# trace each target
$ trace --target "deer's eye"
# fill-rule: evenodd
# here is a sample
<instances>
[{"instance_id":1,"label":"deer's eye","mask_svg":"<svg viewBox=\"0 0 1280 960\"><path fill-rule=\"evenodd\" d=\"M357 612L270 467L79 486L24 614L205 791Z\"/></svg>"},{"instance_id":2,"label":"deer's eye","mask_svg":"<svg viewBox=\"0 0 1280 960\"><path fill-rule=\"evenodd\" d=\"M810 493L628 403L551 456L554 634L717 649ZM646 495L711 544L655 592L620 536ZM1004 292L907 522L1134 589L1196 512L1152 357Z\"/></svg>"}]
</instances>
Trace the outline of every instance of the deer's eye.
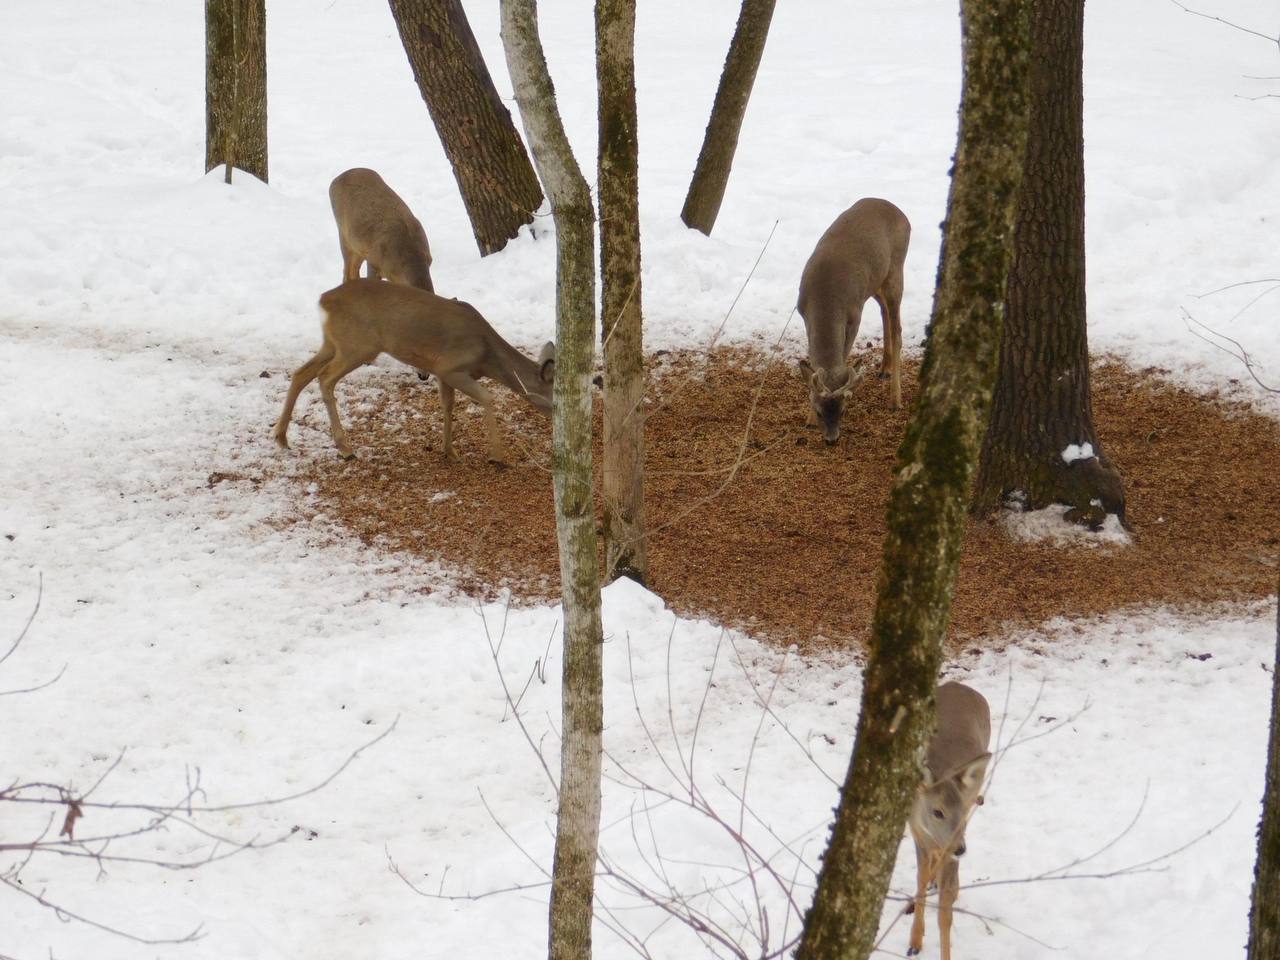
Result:
<instances>
[{"instance_id":1,"label":"deer's eye","mask_svg":"<svg viewBox=\"0 0 1280 960\"><path fill-rule=\"evenodd\" d=\"M935 819L940 820L945 820L945 815L943 811L939 809L934 809L932 812Z\"/></svg>"}]
</instances>

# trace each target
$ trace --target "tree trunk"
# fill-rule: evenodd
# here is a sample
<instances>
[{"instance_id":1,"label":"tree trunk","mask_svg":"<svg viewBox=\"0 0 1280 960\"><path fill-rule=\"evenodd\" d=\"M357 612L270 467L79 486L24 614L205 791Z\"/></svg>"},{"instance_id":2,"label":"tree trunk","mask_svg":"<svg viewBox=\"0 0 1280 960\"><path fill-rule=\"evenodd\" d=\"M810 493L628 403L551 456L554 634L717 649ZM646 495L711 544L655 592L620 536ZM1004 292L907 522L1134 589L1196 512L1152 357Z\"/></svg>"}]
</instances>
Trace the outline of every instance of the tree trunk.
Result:
<instances>
[{"instance_id":1,"label":"tree trunk","mask_svg":"<svg viewBox=\"0 0 1280 960\"><path fill-rule=\"evenodd\" d=\"M603 461L603 512L606 579L628 576L643 584L647 574L644 502L644 369L642 331L637 125L634 68L635 0L596 0L596 57L599 98L598 125L598 184L600 208L602 307L601 337L604 360Z\"/></svg>"},{"instance_id":2,"label":"tree trunk","mask_svg":"<svg viewBox=\"0 0 1280 960\"><path fill-rule=\"evenodd\" d=\"M872 951L891 874L920 772L919 760L934 725L934 694L962 544L969 486L987 420L995 372L1016 199L1026 133L1028 25L1025 0L963 0L962 11L964 74L959 132L933 315L933 334L926 351L918 401L901 448L889 505L888 524L857 735L832 834L797 956L798 960L866 959Z\"/></svg>"},{"instance_id":3,"label":"tree trunk","mask_svg":"<svg viewBox=\"0 0 1280 960\"><path fill-rule=\"evenodd\" d=\"M1278 602L1276 626L1276 651L1272 672L1272 704L1268 755L1262 816L1258 831L1258 851L1253 892L1247 960L1280 960L1280 581L1277 585Z\"/></svg>"},{"instance_id":4,"label":"tree trunk","mask_svg":"<svg viewBox=\"0 0 1280 960\"><path fill-rule=\"evenodd\" d=\"M501 250L524 224L530 223L544 196L510 114L497 93L459 0L389 0L390 9L418 86L450 162L482 256Z\"/></svg>"},{"instance_id":5,"label":"tree trunk","mask_svg":"<svg viewBox=\"0 0 1280 960\"><path fill-rule=\"evenodd\" d=\"M1017 496L1025 510L1061 503L1073 508L1072 516L1096 526L1107 511L1125 517L1122 479L1103 453L1093 421L1086 322L1082 78L1084 0L1036 0L1032 30L1031 117L1009 283L1004 338L990 427L983 447L974 510L986 515L1000 508L1010 496Z\"/></svg>"},{"instance_id":6,"label":"tree trunk","mask_svg":"<svg viewBox=\"0 0 1280 960\"><path fill-rule=\"evenodd\" d=\"M206 172L220 165L227 165L226 182L231 183L231 168L239 168L266 182L268 177L265 0L206 0Z\"/></svg>"},{"instance_id":7,"label":"tree trunk","mask_svg":"<svg viewBox=\"0 0 1280 960\"><path fill-rule=\"evenodd\" d=\"M776 0L743 0L739 18L725 63L701 150L681 215L685 225L709 235L715 223L726 188L744 115L764 49Z\"/></svg>"},{"instance_id":8,"label":"tree trunk","mask_svg":"<svg viewBox=\"0 0 1280 960\"><path fill-rule=\"evenodd\" d=\"M539 37L536 0L501 0L502 39L515 94L534 159L550 198L557 236L557 354L553 406L553 454L554 486L564 614L563 648L561 777L549 920L549 955L552 960L588 960L591 954L592 909L600 811L603 710L600 587L592 490L592 435L590 377L594 352L594 215L589 190L575 160L556 106L554 90Z\"/></svg>"}]
</instances>

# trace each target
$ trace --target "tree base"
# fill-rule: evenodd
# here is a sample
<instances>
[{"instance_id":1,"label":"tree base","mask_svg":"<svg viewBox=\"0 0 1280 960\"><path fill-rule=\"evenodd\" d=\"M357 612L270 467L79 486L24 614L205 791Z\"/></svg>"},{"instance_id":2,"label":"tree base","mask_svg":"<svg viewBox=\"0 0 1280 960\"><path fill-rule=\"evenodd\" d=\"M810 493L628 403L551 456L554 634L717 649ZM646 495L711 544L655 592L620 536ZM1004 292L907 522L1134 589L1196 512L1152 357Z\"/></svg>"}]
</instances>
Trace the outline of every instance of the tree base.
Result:
<instances>
[{"instance_id":1,"label":"tree base","mask_svg":"<svg viewBox=\"0 0 1280 960\"><path fill-rule=\"evenodd\" d=\"M1098 456L1069 463L1019 470L1001 469L1001 477L1021 476L1026 482L1005 484L996 489L980 481L974 496L972 511L976 516L990 516L1003 506L1015 491L1020 492L1022 509L1035 510L1058 504L1068 508L1063 518L1094 530L1100 529L1107 514L1115 514L1127 530L1123 482L1120 474L1110 462Z\"/></svg>"}]
</instances>

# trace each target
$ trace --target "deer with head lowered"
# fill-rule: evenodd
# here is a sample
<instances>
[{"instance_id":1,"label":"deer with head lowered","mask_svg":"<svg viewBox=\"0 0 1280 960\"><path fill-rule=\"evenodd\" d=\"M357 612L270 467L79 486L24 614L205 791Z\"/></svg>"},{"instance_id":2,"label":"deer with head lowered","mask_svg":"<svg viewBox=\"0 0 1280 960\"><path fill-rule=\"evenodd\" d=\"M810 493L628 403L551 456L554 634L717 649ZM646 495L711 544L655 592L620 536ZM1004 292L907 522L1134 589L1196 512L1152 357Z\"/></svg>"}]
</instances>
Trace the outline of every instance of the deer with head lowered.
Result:
<instances>
[{"instance_id":1,"label":"deer with head lowered","mask_svg":"<svg viewBox=\"0 0 1280 960\"><path fill-rule=\"evenodd\" d=\"M954 681L943 684L936 690L937 726L927 748L922 782L918 789L908 821L915 846L918 872L908 956L919 954L923 943L925 899L929 885L935 882L939 891L938 915L942 960L950 960L950 936L954 906L959 890L959 858L966 852L965 829L973 808L984 803L981 792L991 754L988 750L990 738L990 711L986 699L975 689Z\"/></svg>"},{"instance_id":2,"label":"deer with head lowered","mask_svg":"<svg viewBox=\"0 0 1280 960\"><path fill-rule=\"evenodd\" d=\"M424 228L405 203L386 183L377 172L366 168L353 168L337 176L330 185L329 194L339 236L344 282L359 278L361 263L367 263L369 278L376 279L382 276L391 281L434 292L429 270L432 260Z\"/></svg>"},{"instance_id":3,"label":"deer with head lowered","mask_svg":"<svg viewBox=\"0 0 1280 960\"><path fill-rule=\"evenodd\" d=\"M288 449L287 432L298 394L316 378L328 413L333 441L344 460L354 457L337 410L334 389L338 381L358 367L386 353L407 364L436 375L444 417L443 448L446 460L455 456L452 446L452 413L455 391L461 391L480 403L484 412L491 462L504 462L506 457L494 414L492 394L479 380L486 377L504 384L545 415L551 411L555 350L553 343L545 343L538 361L530 359L506 342L471 305L407 286L357 278L321 295L319 304L323 312L323 343L319 351L293 375L282 412L272 432L279 447Z\"/></svg>"},{"instance_id":4,"label":"deer with head lowered","mask_svg":"<svg viewBox=\"0 0 1280 960\"><path fill-rule=\"evenodd\" d=\"M845 403L863 374L848 363L866 301L874 297L880 307L883 321L883 360L880 375L889 377L891 408L896 409L901 405L901 325L900 310L903 291L903 267L910 236L910 222L898 207L883 199L863 198L839 216L819 240L802 273L797 308L805 323L808 342L808 358L800 361L800 369L809 389L809 425L821 424L827 444L837 443Z\"/></svg>"}]
</instances>

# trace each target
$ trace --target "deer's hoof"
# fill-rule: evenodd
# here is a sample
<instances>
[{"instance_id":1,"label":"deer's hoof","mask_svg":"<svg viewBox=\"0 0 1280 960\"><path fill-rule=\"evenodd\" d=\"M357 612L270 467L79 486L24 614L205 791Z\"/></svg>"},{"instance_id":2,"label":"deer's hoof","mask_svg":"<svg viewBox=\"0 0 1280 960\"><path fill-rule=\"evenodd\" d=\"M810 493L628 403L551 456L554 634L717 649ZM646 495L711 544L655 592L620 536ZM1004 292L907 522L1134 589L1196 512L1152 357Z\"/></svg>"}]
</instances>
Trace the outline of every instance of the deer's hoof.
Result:
<instances>
[{"instance_id":1,"label":"deer's hoof","mask_svg":"<svg viewBox=\"0 0 1280 960\"><path fill-rule=\"evenodd\" d=\"M906 955L909 957L918 955L921 951L921 947L909 947L906 952Z\"/></svg>"},{"instance_id":2,"label":"deer's hoof","mask_svg":"<svg viewBox=\"0 0 1280 960\"><path fill-rule=\"evenodd\" d=\"M352 461L357 459L355 452L350 450L343 451L341 449L338 454L343 461Z\"/></svg>"}]
</instances>

